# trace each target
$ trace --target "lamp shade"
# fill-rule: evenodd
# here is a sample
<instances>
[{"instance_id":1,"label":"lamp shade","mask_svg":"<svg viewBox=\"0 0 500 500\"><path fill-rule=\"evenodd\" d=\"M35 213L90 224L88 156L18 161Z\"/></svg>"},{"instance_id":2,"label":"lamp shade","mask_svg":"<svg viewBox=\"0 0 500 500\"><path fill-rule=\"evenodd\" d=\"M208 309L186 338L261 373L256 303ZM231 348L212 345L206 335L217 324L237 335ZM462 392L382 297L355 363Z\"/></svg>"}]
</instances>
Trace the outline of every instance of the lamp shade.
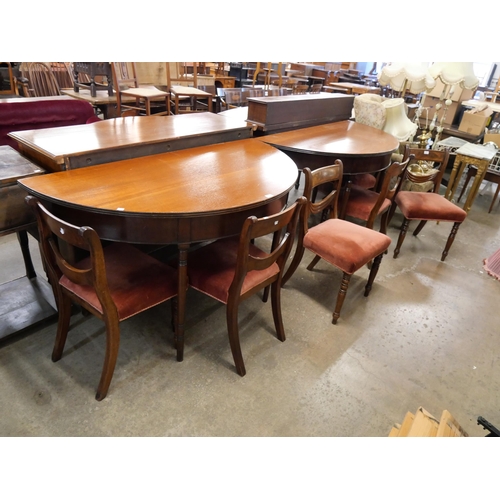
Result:
<instances>
[{"instance_id":1,"label":"lamp shade","mask_svg":"<svg viewBox=\"0 0 500 500\"><path fill-rule=\"evenodd\" d=\"M407 116L404 100L403 98L396 98L394 99L388 99L382 102L386 110L386 120L383 131L392 135L400 141L406 141L417 132L417 124L413 123Z\"/></svg>"},{"instance_id":2,"label":"lamp shade","mask_svg":"<svg viewBox=\"0 0 500 500\"><path fill-rule=\"evenodd\" d=\"M384 86L389 85L394 91L403 91L406 83L406 91L415 94L419 94L426 90L431 90L436 84L435 79L430 75L428 64L424 63L394 62L384 66L378 76L379 83Z\"/></svg>"},{"instance_id":3,"label":"lamp shade","mask_svg":"<svg viewBox=\"0 0 500 500\"><path fill-rule=\"evenodd\" d=\"M475 89L479 84L479 80L474 73L473 68L473 62L438 62L433 64L429 70L430 74L435 78L439 78L445 84L454 86L458 84L463 88L471 90Z\"/></svg>"}]
</instances>

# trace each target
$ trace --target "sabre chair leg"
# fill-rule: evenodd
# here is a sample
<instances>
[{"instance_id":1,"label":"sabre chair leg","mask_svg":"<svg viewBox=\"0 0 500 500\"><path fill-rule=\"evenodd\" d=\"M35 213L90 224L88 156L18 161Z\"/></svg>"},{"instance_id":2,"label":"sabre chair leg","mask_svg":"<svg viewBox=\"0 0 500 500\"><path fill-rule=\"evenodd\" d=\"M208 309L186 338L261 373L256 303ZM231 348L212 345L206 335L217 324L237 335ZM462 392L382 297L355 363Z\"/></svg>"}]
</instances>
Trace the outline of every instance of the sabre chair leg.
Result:
<instances>
[{"instance_id":1,"label":"sabre chair leg","mask_svg":"<svg viewBox=\"0 0 500 500\"><path fill-rule=\"evenodd\" d=\"M393 258L397 258L400 252L400 249L404 241L407 232L408 226L410 221L409 220L405 218L401 227L400 232L396 246L395 250L394 251Z\"/></svg>"},{"instance_id":2,"label":"sabre chair leg","mask_svg":"<svg viewBox=\"0 0 500 500\"><path fill-rule=\"evenodd\" d=\"M227 326L230 346L237 373L241 376L245 376L246 371L243 359L239 337L238 318L238 304L230 300L227 304L226 310Z\"/></svg>"},{"instance_id":3,"label":"sabre chair leg","mask_svg":"<svg viewBox=\"0 0 500 500\"><path fill-rule=\"evenodd\" d=\"M339 292L338 292L336 304L334 312L332 318L332 324L337 324L337 321L340 316L340 314L344 301L347 291L351 277L352 276L344 271Z\"/></svg>"},{"instance_id":4,"label":"sabre chair leg","mask_svg":"<svg viewBox=\"0 0 500 500\"><path fill-rule=\"evenodd\" d=\"M278 339L283 342L286 340L284 328L282 319L281 306L281 287L277 281L271 285L271 297L273 318Z\"/></svg>"},{"instance_id":5,"label":"sabre chair leg","mask_svg":"<svg viewBox=\"0 0 500 500\"><path fill-rule=\"evenodd\" d=\"M58 319L57 332L51 359L55 362L61 359L68 333L71 315L71 311L72 303L68 296L60 294L57 302L59 318Z\"/></svg>"},{"instance_id":6,"label":"sabre chair leg","mask_svg":"<svg viewBox=\"0 0 500 500\"><path fill-rule=\"evenodd\" d=\"M117 318L110 319L106 318L105 320L106 326L106 349L104 362L100 380L95 397L97 401L103 400L106 396L113 376L118 354L120 339L120 327Z\"/></svg>"},{"instance_id":7,"label":"sabre chair leg","mask_svg":"<svg viewBox=\"0 0 500 500\"><path fill-rule=\"evenodd\" d=\"M444 261L446 257L448 254L448 252L451 247L453 243L458 230L461 224L461 222L455 222L453 225L452 229L449 236L444 250L441 257L441 261Z\"/></svg>"},{"instance_id":8,"label":"sabre chair leg","mask_svg":"<svg viewBox=\"0 0 500 500\"><path fill-rule=\"evenodd\" d=\"M366 297L369 295L372 288L373 283L378 272L379 267L385 252L384 252L380 254L373 260L369 276L367 283L365 287L365 291L364 296Z\"/></svg>"}]
</instances>

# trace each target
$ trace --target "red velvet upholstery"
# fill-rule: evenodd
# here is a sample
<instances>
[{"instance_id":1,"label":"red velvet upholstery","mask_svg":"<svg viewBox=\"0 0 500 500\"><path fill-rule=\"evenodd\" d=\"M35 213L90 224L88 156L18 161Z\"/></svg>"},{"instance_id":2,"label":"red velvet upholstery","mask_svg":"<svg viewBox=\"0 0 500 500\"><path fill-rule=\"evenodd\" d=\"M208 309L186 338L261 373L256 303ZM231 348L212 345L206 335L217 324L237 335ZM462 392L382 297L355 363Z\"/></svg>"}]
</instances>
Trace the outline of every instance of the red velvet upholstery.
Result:
<instances>
[{"instance_id":1,"label":"red velvet upholstery","mask_svg":"<svg viewBox=\"0 0 500 500\"><path fill-rule=\"evenodd\" d=\"M355 186L353 185L359 186L366 189L370 189L374 188L377 182L377 178L374 175L366 173L367 174L359 174L352 176L352 185Z\"/></svg>"},{"instance_id":2,"label":"red velvet upholstery","mask_svg":"<svg viewBox=\"0 0 500 500\"><path fill-rule=\"evenodd\" d=\"M345 273L352 274L376 257L384 252L389 247L391 240L387 235L340 219L330 219L310 228L304 237L303 241L304 247L310 250Z\"/></svg>"},{"instance_id":3,"label":"red velvet upholstery","mask_svg":"<svg viewBox=\"0 0 500 500\"><path fill-rule=\"evenodd\" d=\"M0 103L0 145L8 145L18 150L18 143L8 136L9 132L17 131L85 124L100 120L95 114L92 105L86 101L66 98L57 99L25 98Z\"/></svg>"},{"instance_id":4,"label":"red velvet upholstery","mask_svg":"<svg viewBox=\"0 0 500 500\"><path fill-rule=\"evenodd\" d=\"M426 193L410 191L400 191L396 196L395 200L397 205L406 219L415 220L447 221L452 222L463 222L467 215L465 211L453 203L437 193Z\"/></svg>"},{"instance_id":5,"label":"red velvet upholstery","mask_svg":"<svg viewBox=\"0 0 500 500\"><path fill-rule=\"evenodd\" d=\"M130 245L121 243L115 243L104 247L104 253L107 279L110 292L117 309L119 320L124 320L138 313L153 307L177 294L177 271ZM63 274L59 282L62 286L67 289L102 313L103 309L93 287L74 283ZM74 266L80 269L87 269L91 267L90 258L85 258Z\"/></svg>"},{"instance_id":6,"label":"red velvet upholstery","mask_svg":"<svg viewBox=\"0 0 500 500\"><path fill-rule=\"evenodd\" d=\"M199 249L190 256L188 265L189 273L189 283L192 288L197 289L223 303L227 303L229 288L234 278L238 250L239 238L233 238L220 240ZM252 270L246 274L241 290L242 295L260 283L278 274L280 270L278 264L274 263L269 267L262 270ZM250 245L250 254L255 257L264 258L267 254L254 245Z\"/></svg>"},{"instance_id":7,"label":"red velvet upholstery","mask_svg":"<svg viewBox=\"0 0 500 500\"><path fill-rule=\"evenodd\" d=\"M367 189L353 184L350 191L348 200L347 215L365 221L369 219L372 209L378 200L379 196L379 193ZM390 208L391 204L390 200L386 198L377 213L381 214Z\"/></svg>"}]
</instances>

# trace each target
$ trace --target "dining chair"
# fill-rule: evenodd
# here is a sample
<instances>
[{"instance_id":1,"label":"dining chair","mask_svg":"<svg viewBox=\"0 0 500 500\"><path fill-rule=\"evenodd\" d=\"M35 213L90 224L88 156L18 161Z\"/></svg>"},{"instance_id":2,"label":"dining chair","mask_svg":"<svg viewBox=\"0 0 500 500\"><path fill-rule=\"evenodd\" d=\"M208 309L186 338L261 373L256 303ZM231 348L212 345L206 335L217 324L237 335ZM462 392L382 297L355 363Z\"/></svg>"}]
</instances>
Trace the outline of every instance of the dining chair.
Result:
<instances>
[{"instance_id":1,"label":"dining chair","mask_svg":"<svg viewBox=\"0 0 500 500\"><path fill-rule=\"evenodd\" d=\"M35 97L56 96L61 95L61 91L58 83L50 67L46 64L42 62L32 62L28 64L28 76L30 91L31 95Z\"/></svg>"},{"instance_id":2,"label":"dining chair","mask_svg":"<svg viewBox=\"0 0 500 500\"><path fill-rule=\"evenodd\" d=\"M364 222L365 227L373 229L376 220L380 217L380 232L387 235L387 224L389 212L394 198L399 191L408 165L412 158L407 156L405 161L401 162L393 162L385 172L381 188L379 192L369 189L364 188L353 183L350 188L344 210L344 215Z\"/></svg>"},{"instance_id":3,"label":"dining chair","mask_svg":"<svg viewBox=\"0 0 500 500\"><path fill-rule=\"evenodd\" d=\"M239 237L219 240L198 249L188 255L188 272L189 286L225 304L228 336L237 373L243 377L246 373L239 337L238 316L239 304L260 290L264 289L263 301L267 301L270 286L273 318L279 341L286 341L281 310L281 280L285 264L293 244L296 227L305 199L299 198L294 204L277 214L261 218L252 216L245 220Z\"/></svg>"},{"instance_id":4,"label":"dining chair","mask_svg":"<svg viewBox=\"0 0 500 500\"><path fill-rule=\"evenodd\" d=\"M428 221L447 222L454 223L441 256L441 261L444 261L453 243L458 230L468 213L459 207L439 193L441 183L448 161L449 151L429 150L411 148L408 153L414 156L415 160L428 163L432 167L425 173L418 171L418 163L416 172L411 165L406 170L405 178L412 184L417 185L421 183L433 183L435 188L431 191L405 190L401 189L395 196L388 218L389 223L395 210L399 208L404 217L394 252L393 257L397 258L406 235L410 221L416 220L420 221L413 233L414 237L418 235Z\"/></svg>"},{"instance_id":5,"label":"dining chair","mask_svg":"<svg viewBox=\"0 0 500 500\"><path fill-rule=\"evenodd\" d=\"M172 303L172 319L176 326L176 313L177 275L176 270L162 263L131 245L122 243L114 243L104 246L95 230L87 226L77 227L57 217L50 212L34 196L27 196L26 201L34 210L37 220L41 253L47 274L55 296L58 309L58 321L56 338L52 354L52 361L58 361L62 356L69 328L72 304L77 304L104 322L106 326L106 343L103 367L95 398L100 401L106 397L112 379L117 359L120 340L120 322L170 299L174 299ZM68 255L77 255L84 253L76 262L70 262Z\"/></svg>"},{"instance_id":6,"label":"dining chair","mask_svg":"<svg viewBox=\"0 0 500 500\"><path fill-rule=\"evenodd\" d=\"M152 85L140 85L137 77L136 66L134 62L111 62L111 67L114 87L116 94L116 99L118 116L121 116L123 112L130 110L139 114L152 115L170 115L170 93L159 89ZM124 97L136 99L131 102Z\"/></svg>"},{"instance_id":7,"label":"dining chair","mask_svg":"<svg viewBox=\"0 0 500 500\"><path fill-rule=\"evenodd\" d=\"M304 197L308 200L302 214L302 220L299 226L295 254L289 267L283 277L281 285L285 285L294 273L301 261L306 248L316 256L306 268L312 270L321 258L328 262L342 271L343 275L332 318L332 323L336 324L342 308L351 277L354 273L367 264L372 262L369 277L365 287L365 297L369 295L383 256L392 241L387 235L345 220L338 218L338 203L343 174L343 164L339 159L332 165L323 167L312 171L308 168L303 169L305 178ZM320 201L313 200L313 191L319 186L329 189ZM329 218L314 225L314 217L323 214L325 210L329 211Z\"/></svg>"},{"instance_id":8,"label":"dining chair","mask_svg":"<svg viewBox=\"0 0 500 500\"><path fill-rule=\"evenodd\" d=\"M188 71L187 63L179 62L166 62L166 72L167 88L173 97L175 114L199 112L207 111L212 112L212 104L213 94L202 90L198 88L198 63L194 62L188 64L193 68ZM199 108L199 102L206 102L206 106Z\"/></svg>"}]
</instances>

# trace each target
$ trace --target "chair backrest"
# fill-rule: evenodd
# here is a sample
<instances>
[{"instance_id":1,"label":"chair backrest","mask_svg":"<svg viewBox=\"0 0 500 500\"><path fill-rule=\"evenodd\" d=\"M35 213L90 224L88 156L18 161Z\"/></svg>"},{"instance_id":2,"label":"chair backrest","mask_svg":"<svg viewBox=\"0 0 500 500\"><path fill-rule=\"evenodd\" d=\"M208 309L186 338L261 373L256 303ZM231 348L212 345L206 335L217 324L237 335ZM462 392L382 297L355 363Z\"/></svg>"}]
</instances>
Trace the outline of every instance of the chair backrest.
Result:
<instances>
[{"instance_id":1,"label":"chair backrest","mask_svg":"<svg viewBox=\"0 0 500 500\"><path fill-rule=\"evenodd\" d=\"M31 62L28 66L28 75L29 83L35 97L52 96L56 96L61 95L60 87L50 67L46 64L42 62Z\"/></svg>"},{"instance_id":2,"label":"chair backrest","mask_svg":"<svg viewBox=\"0 0 500 500\"><path fill-rule=\"evenodd\" d=\"M287 259L292 247L297 226L302 210L306 203L306 199L302 196L291 206L274 215L261 218L251 216L245 220L240 235L237 260L234 278L228 293L239 295L245 277L250 271L267 269L275 263L279 266L280 272L282 274ZM272 235L272 242L270 252L265 252L265 257L255 257L250 250L252 242L257 238Z\"/></svg>"},{"instance_id":3,"label":"chair backrest","mask_svg":"<svg viewBox=\"0 0 500 500\"><path fill-rule=\"evenodd\" d=\"M196 62L189 63L189 65L192 65L192 70L188 68L188 64L184 62L166 62L166 68L167 86L169 90L171 86L180 85L198 88L198 82L197 78L198 74L198 63Z\"/></svg>"},{"instance_id":4,"label":"chair backrest","mask_svg":"<svg viewBox=\"0 0 500 500\"><path fill-rule=\"evenodd\" d=\"M384 179L380 189L378 198L371 210L366 223L367 227L372 228L382 206L382 205L386 199L392 202L401 188L409 162L414 158L410 154L409 158L407 155L405 160L401 162L393 162L384 173Z\"/></svg>"},{"instance_id":5,"label":"chair backrest","mask_svg":"<svg viewBox=\"0 0 500 500\"><path fill-rule=\"evenodd\" d=\"M292 92L292 88L282 87L280 88L267 89L267 96L279 96L290 95Z\"/></svg>"},{"instance_id":6,"label":"chair backrest","mask_svg":"<svg viewBox=\"0 0 500 500\"><path fill-rule=\"evenodd\" d=\"M72 282L81 285L92 287L104 309L110 307L115 307L110 294L106 275L104 255L101 241L95 230L87 226L79 227L65 222L51 213L34 196L27 196L26 201L32 208L36 215L39 233L39 242L42 254L51 282L57 293L59 289L56 285L63 275ZM64 241L71 249L75 248L89 252L90 258L84 261L89 264L87 268L78 268L77 264L68 262L67 257L60 252L59 240Z\"/></svg>"},{"instance_id":7,"label":"chair backrest","mask_svg":"<svg viewBox=\"0 0 500 500\"><path fill-rule=\"evenodd\" d=\"M309 88L309 86L304 84L297 84L293 86L292 90L292 94L296 95L301 94L306 94Z\"/></svg>"},{"instance_id":8,"label":"chair backrest","mask_svg":"<svg viewBox=\"0 0 500 500\"><path fill-rule=\"evenodd\" d=\"M438 193L440 189L441 182L449 160L449 150L432 150L416 148L410 148L407 154L414 156L414 160L416 163L411 162L406 171L406 179L414 183L420 184L426 182L432 182L434 185L433 192ZM418 165L419 162L429 162L429 165L434 166L427 173L425 172L426 168L419 168Z\"/></svg>"},{"instance_id":9,"label":"chair backrest","mask_svg":"<svg viewBox=\"0 0 500 500\"><path fill-rule=\"evenodd\" d=\"M111 67L112 71L114 88L117 93L121 90L124 90L128 88L138 88L139 86L138 80L136 72L136 67L135 62L112 62Z\"/></svg>"},{"instance_id":10,"label":"chair backrest","mask_svg":"<svg viewBox=\"0 0 500 500\"><path fill-rule=\"evenodd\" d=\"M232 106L242 106L244 102L243 93L243 88L227 88L226 89L222 89L223 95L224 100L226 104L226 108L228 109Z\"/></svg>"},{"instance_id":11,"label":"chair backrest","mask_svg":"<svg viewBox=\"0 0 500 500\"><path fill-rule=\"evenodd\" d=\"M323 85L322 83L315 83L317 84L312 84L309 90L309 93L320 93L322 89Z\"/></svg>"},{"instance_id":12,"label":"chair backrest","mask_svg":"<svg viewBox=\"0 0 500 500\"><path fill-rule=\"evenodd\" d=\"M7 67L8 77L8 83L9 87L5 89L0 88L0 94L18 94L15 83L14 76L11 63L9 62L0 62L1 67L2 66L6 66Z\"/></svg>"},{"instance_id":13,"label":"chair backrest","mask_svg":"<svg viewBox=\"0 0 500 500\"><path fill-rule=\"evenodd\" d=\"M68 88L73 88L74 85L73 76L70 72L70 68L69 63L61 62L50 62L50 67L53 74L58 84L61 89Z\"/></svg>"},{"instance_id":14,"label":"chair backrest","mask_svg":"<svg viewBox=\"0 0 500 500\"><path fill-rule=\"evenodd\" d=\"M305 180L304 192L303 195L307 201L304 211L303 224L303 234L307 233L309 220L310 216L318 214L328 210L330 218L338 218L338 202L343 174L343 164L341 160L336 160L334 164L316 169L312 171L307 167L303 169ZM313 194L319 186L328 185L327 193L318 201L313 201Z\"/></svg>"}]
</instances>

